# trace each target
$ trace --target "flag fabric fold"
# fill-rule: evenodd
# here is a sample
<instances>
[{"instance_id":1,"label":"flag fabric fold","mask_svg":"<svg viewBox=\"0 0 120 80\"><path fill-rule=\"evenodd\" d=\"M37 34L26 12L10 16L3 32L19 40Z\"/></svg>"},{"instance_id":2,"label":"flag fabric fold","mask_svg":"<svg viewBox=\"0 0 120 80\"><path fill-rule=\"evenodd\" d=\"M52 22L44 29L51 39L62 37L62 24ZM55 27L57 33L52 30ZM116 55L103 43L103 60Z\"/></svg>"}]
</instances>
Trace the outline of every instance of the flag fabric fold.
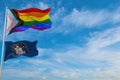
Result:
<instances>
[{"instance_id":1,"label":"flag fabric fold","mask_svg":"<svg viewBox=\"0 0 120 80\"><path fill-rule=\"evenodd\" d=\"M9 59L16 58L22 56L33 57L38 55L38 51L36 45L37 45L37 41L32 42L28 41L17 41L19 42L6 41L5 44L5 50L4 61L8 60Z\"/></svg>"},{"instance_id":2,"label":"flag fabric fold","mask_svg":"<svg viewBox=\"0 0 120 80\"><path fill-rule=\"evenodd\" d=\"M12 9L8 9L7 12L7 24L6 35L8 35L15 32L19 32L27 30L29 28L35 29L38 30L44 30L50 28L51 28L52 24L49 16L50 10L50 8L43 10L41 10L37 8L27 8L29 9L20 10Z\"/></svg>"}]
</instances>

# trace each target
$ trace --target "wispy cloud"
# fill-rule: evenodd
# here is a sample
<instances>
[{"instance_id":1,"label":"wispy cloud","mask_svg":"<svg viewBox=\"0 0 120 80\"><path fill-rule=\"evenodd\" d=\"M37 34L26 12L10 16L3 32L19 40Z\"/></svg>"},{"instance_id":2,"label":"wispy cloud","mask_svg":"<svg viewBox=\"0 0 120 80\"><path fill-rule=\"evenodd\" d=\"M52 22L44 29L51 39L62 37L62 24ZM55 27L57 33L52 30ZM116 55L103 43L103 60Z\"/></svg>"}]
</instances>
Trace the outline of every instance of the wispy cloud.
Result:
<instances>
[{"instance_id":1,"label":"wispy cloud","mask_svg":"<svg viewBox=\"0 0 120 80\"><path fill-rule=\"evenodd\" d=\"M60 8L51 16L52 20L56 23L56 22L60 22L58 21L61 20L63 16L65 12L65 9L66 8L62 7ZM60 18L60 17L61 17L61 18Z\"/></svg>"},{"instance_id":2,"label":"wispy cloud","mask_svg":"<svg viewBox=\"0 0 120 80\"><path fill-rule=\"evenodd\" d=\"M48 4L42 3L44 2L39 2L38 5L40 9L44 9L48 8Z\"/></svg>"},{"instance_id":3,"label":"wispy cloud","mask_svg":"<svg viewBox=\"0 0 120 80\"><path fill-rule=\"evenodd\" d=\"M48 4L47 4L43 2L36 2L38 3L31 2L33 3L25 4L23 7L23 5L19 8L22 9L34 7L36 7L40 9L44 9L48 8ZM37 5L34 5L35 4Z\"/></svg>"},{"instance_id":4,"label":"wispy cloud","mask_svg":"<svg viewBox=\"0 0 120 80\"><path fill-rule=\"evenodd\" d=\"M45 78L44 75L43 76L42 71L38 70L34 70L30 71L32 70L28 70L14 69L4 69L4 71L3 75L3 79L8 80L11 78L15 79L14 80L18 79L16 80L27 79L31 80L35 79L39 79L46 80L46 76ZM4 76L4 75L8 75L9 74L14 74L7 77ZM20 73L18 75L14 75L17 73ZM28 75L28 73L29 73L29 74Z\"/></svg>"},{"instance_id":5,"label":"wispy cloud","mask_svg":"<svg viewBox=\"0 0 120 80\"><path fill-rule=\"evenodd\" d=\"M95 11L87 10L82 10L80 11L74 8L72 12L64 17L62 20L63 20L63 23L61 24L65 25L70 24L74 25L78 27L86 26L87 27L92 27L103 24L105 23L106 19L110 17L109 16L108 13L104 10ZM110 19L106 20L108 21Z\"/></svg>"},{"instance_id":6,"label":"wispy cloud","mask_svg":"<svg viewBox=\"0 0 120 80\"><path fill-rule=\"evenodd\" d=\"M89 10L85 9L87 10L82 10L80 11L75 8L74 8L72 12L64 17L63 20L63 24L65 25L70 24L74 25L78 27L82 27L82 26L90 28L91 27L95 27L101 25L107 24L110 23L111 24L115 23L119 23L120 21L119 16L120 18L120 13L119 15L120 9L119 8L115 10L110 12L111 11L105 10Z\"/></svg>"},{"instance_id":7,"label":"wispy cloud","mask_svg":"<svg viewBox=\"0 0 120 80\"><path fill-rule=\"evenodd\" d=\"M10 79L8 78L13 78L18 80L25 79L33 80L34 79L50 80L62 80L60 79L65 80L75 80L73 79L78 80L87 80L85 79L89 80L87 79L92 80L97 80L95 79L100 80L115 80L113 79L118 80L120 79L119 75L119 71L115 71L112 69L111 71L110 69L106 70L101 70L97 68L98 69L93 70L87 69L82 70L82 69L80 70L75 69L77 70L71 70L73 69L65 71L59 70L55 70L51 71L51 73L44 74L44 71L38 70L39 69L35 70L30 71L32 70L24 70L18 69L20 70L16 69L4 69L4 74L3 72L4 76L3 74L3 79L8 80ZM7 74L16 74L14 73L20 73L17 75L9 75ZM5 75L8 75L7 78Z\"/></svg>"},{"instance_id":8,"label":"wispy cloud","mask_svg":"<svg viewBox=\"0 0 120 80\"><path fill-rule=\"evenodd\" d=\"M92 34L90 39L89 40L88 44L86 45L90 46L91 50L95 51L95 50L106 47L107 46L114 44L118 42L120 42L120 36L119 38L120 31L120 27L115 27L117 28L113 28L100 32L95 32Z\"/></svg>"},{"instance_id":9,"label":"wispy cloud","mask_svg":"<svg viewBox=\"0 0 120 80\"><path fill-rule=\"evenodd\" d=\"M67 12L66 8L59 9L57 13L56 11L56 14L51 15L54 17L53 20L54 22L54 20L60 24L58 25L54 25L57 26L55 30L54 31L56 30L56 32L67 33L69 33L75 30L79 30L86 29L101 28L103 27L104 28L103 26L108 27L110 26L108 25L116 25L120 23L120 16L119 11L120 13L120 8L118 7L117 9L110 11L106 9L102 9L94 10L85 9L79 10L75 8L73 8L71 12ZM59 13L60 11L60 15Z\"/></svg>"}]
</instances>

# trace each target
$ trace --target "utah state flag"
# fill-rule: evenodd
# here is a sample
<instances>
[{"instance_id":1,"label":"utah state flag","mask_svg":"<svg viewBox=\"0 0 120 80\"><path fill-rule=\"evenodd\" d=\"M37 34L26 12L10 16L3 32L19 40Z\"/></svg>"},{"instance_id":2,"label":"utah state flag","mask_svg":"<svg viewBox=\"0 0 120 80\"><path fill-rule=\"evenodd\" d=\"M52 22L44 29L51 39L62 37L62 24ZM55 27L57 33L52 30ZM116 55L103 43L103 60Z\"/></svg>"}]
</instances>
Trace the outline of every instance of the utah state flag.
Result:
<instances>
[{"instance_id":1,"label":"utah state flag","mask_svg":"<svg viewBox=\"0 0 120 80\"><path fill-rule=\"evenodd\" d=\"M9 60L7 59L15 58L19 57L23 55L23 56L32 57L37 56L38 55L38 51L36 47L37 41L32 42L28 41L17 41L19 42L6 41L5 44L5 50L4 61Z\"/></svg>"}]
</instances>

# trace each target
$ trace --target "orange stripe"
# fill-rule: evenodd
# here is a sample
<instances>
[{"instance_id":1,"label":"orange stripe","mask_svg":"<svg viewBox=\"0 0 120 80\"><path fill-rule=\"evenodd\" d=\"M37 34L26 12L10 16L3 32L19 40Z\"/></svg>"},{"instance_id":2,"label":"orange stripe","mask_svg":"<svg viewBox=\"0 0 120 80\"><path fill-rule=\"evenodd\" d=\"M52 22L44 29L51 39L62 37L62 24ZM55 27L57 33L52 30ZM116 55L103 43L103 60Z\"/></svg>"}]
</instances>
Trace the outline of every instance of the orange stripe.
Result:
<instances>
[{"instance_id":1,"label":"orange stripe","mask_svg":"<svg viewBox=\"0 0 120 80\"><path fill-rule=\"evenodd\" d=\"M47 13L42 13L34 12L26 13L22 13L18 12L19 16L32 16L39 17L43 17L44 16L49 14Z\"/></svg>"}]
</instances>

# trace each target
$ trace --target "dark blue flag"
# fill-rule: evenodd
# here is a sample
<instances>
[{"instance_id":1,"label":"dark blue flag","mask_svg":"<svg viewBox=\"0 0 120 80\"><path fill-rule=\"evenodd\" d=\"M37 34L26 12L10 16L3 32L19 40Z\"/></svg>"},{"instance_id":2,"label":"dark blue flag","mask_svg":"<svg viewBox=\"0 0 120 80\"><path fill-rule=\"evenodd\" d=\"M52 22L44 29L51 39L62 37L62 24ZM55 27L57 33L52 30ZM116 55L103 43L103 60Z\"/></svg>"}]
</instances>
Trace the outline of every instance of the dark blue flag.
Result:
<instances>
[{"instance_id":1,"label":"dark blue flag","mask_svg":"<svg viewBox=\"0 0 120 80\"><path fill-rule=\"evenodd\" d=\"M28 41L20 41L16 42L6 41L5 44L5 50L4 61L9 60L7 59L15 58L19 57L23 55L23 56L32 57L37 56L38 55L38 51L36 47L37 41L32 42Z\"/></svg>"}]
</instances>

